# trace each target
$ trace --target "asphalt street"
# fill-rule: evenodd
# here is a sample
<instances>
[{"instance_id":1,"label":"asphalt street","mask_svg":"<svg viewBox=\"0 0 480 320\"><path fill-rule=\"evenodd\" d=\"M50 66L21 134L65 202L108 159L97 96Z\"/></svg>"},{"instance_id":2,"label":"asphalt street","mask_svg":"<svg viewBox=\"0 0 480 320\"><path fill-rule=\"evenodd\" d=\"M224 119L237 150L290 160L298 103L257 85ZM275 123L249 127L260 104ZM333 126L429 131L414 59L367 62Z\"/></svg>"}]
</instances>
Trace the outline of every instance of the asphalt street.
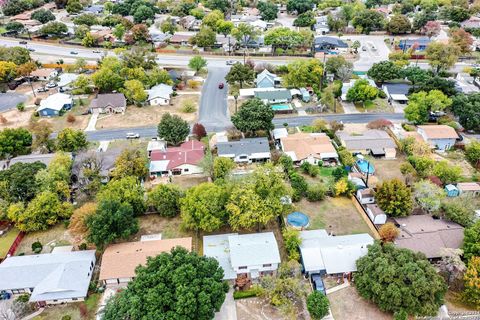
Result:
<instances>
[{"instance_id":1,"label":"asphalt street","mask_svg":"<svg viewBox=\"0 0 480 320\"><path fill-rule=\"evenodd\" d=\"M228 85L226 82L225 77L230 69L226 67L219 68L217 67L209 67L207 79L206 79L202 89L199 112L199 122L204 125L204 126L208 132L212 132L223 131L232 126L232 124L229 118L227 103ZM219 84L221 83L225 84L223 89L219 89Z\"/></svg>"},{"instance_id":2,"label":"asphalt street","mask_svg":"<svg viewBox=\"0 0 480 320\"><path fill-rule=\"evenodd\" d=\"M400 121L404 120L403 114L389 113L362 113L358 114L329 114L318 116L303 116L284 118L275 118L273 121L275 127L283 127L285 122L290 126L295 126L310 125L313 120L320 118L329 121L336 120L345 123L366 123L377 119L384 118L393 121ZM152 126L150 127L124 128L120 129L107 129L85 132L89 141L95 141L121 139L125 139L126 133L138 133L141 138L152 138L157 136L157 126ZM207 130L210 132L224 131L218 126L212 130Z\"/></svg>"},{"instance_id":3,"label":"asphalt street","mask_svg":"<svg viewBox=\"0 0 480 320\"><path fill-rule=\"evenodd\" d=\"M26 95L10 92L6 93L0 93L0 112L3 112L12 109L16 107L18 103L25 102L27 99Z\"/></svg>"}]
</instances>

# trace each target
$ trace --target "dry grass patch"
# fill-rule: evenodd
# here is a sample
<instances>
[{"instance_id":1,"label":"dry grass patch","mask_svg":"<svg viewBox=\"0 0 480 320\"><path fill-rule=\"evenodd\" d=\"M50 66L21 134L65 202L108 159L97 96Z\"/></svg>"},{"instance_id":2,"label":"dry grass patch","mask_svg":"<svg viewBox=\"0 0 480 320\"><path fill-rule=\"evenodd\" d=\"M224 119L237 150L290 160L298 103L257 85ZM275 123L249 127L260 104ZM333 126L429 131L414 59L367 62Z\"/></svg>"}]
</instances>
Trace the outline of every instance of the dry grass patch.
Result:
<instances>
[{"instance_id":1,"label":"dry grass patch","mask_svg":"<svg viewBox=\"0 0 480 320\"><path fill-rule=\"evenodd\" d=\"M398 178L403 182L405 178L401 172L400 169L401 164L405 161L405 156L397 151L397 159L382 159L368 158L374 166L375 170L375 175L380 181L390 180L394 178Z\"/></svg>"},{"instance_id":2,"label":"dry grass patch","mask_svg":"<svg viewBox=\"0 0 480 320\"><path fill-rule=\"evenodd\" d=\"M68 245L72 244L73 240L71 236L63 223L60 223L44 231L40 231L27 233L21 242L19 247L17 248L16 255L22 253L27 254L33 254L31 246L34 242L39 241L43 246L42 253L49 253L56 246Z\"/></svg>"},{"instance_id":3,"label":"dry grass patch","mask_svg":"<svg viewBox=\"0 0 480 320\"><path fill-rule=\"evenodd\" d=\"M140 230L134 237L131 241L135 241L140 240L141 235L151 234L162 233L162 239L167 239L183 237L192 237L193 233L182 228L181 227L181 220L180 216L172 218L168 218L162 217L157 214L148 214L150 215L141 216L139 219Z\"/></svg>"},{"instance_id":4,"label":"dry grass patch","mask_svg":"<svg viewBox=\"0 0 480 320\"><path fill-rule=\"evenodd\" d=\"M28 127L31 119L35 111L35 108L27 108L22 112L18 111L16 108L0 113L1 117L2 116L6 119L7 123L0 123L0 129L9 128L13 128Z\"/></svg>"}]
</instances>

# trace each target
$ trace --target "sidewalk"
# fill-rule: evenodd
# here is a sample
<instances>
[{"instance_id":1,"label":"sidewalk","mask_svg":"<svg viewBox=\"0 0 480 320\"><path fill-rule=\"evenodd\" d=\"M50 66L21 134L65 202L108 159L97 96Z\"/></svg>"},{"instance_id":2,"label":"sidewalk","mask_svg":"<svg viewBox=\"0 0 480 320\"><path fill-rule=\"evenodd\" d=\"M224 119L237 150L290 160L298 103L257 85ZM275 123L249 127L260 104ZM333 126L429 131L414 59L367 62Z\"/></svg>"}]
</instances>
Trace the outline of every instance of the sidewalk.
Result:
<instances>
[{"instance_id":1,"label":"sidewalk","mask_svg":"<svg viewBox=\"0 0 480 320\"><path fill-rule=\"evenodd\" d=\"M99 114L97 113L93 113L90 118L89 121L89 122L85 130L83 131L95 131L96 129L96 123L98 119Z\"/></svg>"},{"instance_id":2,"label":"sidewalk","mask_svg":"<svg viewBox=\"0 0 480 320\"><path fill-rule=\"evenodd\" d=\"M350 286L350 284L348 281L342 284L326 290L326 293L327 295L335 292L341 290Z\"/></svg>"}]
</instances>

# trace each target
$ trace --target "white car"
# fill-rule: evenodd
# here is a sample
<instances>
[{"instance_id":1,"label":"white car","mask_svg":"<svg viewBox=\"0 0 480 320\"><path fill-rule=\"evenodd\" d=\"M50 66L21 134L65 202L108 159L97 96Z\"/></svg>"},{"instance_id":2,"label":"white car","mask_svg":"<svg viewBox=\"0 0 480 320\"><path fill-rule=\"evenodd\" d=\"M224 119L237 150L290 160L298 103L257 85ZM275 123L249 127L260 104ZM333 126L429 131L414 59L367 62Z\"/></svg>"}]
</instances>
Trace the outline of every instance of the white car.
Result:
<instances>
[{"instance_id":1,"label":"white car","mask_svg":"<svg viewBox=\"0 0 480 320\"><path fill-rule=\"evenodd\" d=\"M57 84L53 82L51 82L47 84L46 87L49 88L53 88L57 86Z\"/></svg>"},{"instance_id":2,"label":"white car","mask_svg":"<svg viewBox=\"0 0 480 320\"><path fill-rule=\"evenodd\" d=\"M227 60L226 63L226 65L234 65L236 62L237 61L231 60Z\"/></svg>"},{"instance_id":3,"label":"white car","mask_svg":"<svg viewBox=\"0 0 480 320\"><path fill-rule=\"evenodd\" d=\"M136 139L140 138L140 135L137 133L130 132L126 134L126 139Z\"/></svg>"},{"instance_id":4,"label":"white car","mask_svg":"<svg viewBox=\"0 0 480 320\"><path fill-rule=\"evenodd\" d=\"M48 92L49 90L50 89L43 87L41 87L39 88L35 91L39 93L44 92Z\"/></svg>"}]
</instances>

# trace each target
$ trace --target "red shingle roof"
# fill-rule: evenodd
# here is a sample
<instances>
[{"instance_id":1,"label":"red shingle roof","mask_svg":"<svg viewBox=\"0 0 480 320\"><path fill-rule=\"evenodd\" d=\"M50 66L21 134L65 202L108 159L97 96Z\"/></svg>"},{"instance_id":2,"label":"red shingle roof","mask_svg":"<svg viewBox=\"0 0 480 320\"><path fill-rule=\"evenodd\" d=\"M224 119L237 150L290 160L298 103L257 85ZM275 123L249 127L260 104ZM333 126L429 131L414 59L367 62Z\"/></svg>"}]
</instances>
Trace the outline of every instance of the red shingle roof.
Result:
<instances>
[{"instance_id":1,"label":"red shingle roof","mask_svg":"<svg viewBox=\"0 0 480 320\"><path fill-rule=\"evenodd\" d=\"M173 169L183 164L189 164L196 165L203 159L204 155L204 147L203 143L196 141L189 141L185 142L178 147L169 148L165 151L157 150L152 151L151 156L151 161L169 160L167 168L169 170Z\"/></svg>"}]
</instances>

